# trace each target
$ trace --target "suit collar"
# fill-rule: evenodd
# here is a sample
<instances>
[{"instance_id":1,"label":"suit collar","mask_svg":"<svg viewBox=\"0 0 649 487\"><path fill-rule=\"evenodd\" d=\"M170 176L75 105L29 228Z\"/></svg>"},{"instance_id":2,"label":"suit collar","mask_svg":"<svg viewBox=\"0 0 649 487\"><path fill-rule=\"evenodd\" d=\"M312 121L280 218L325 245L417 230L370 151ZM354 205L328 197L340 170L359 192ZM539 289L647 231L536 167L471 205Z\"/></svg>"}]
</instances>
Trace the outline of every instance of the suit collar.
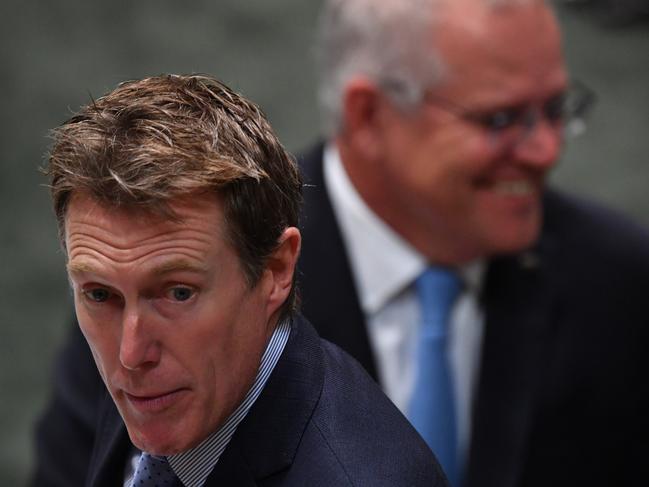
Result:
<instances>
[{"instance_id":1,"label":"suit collar","mask_svg":"<svg viewBox=\"0 0 649 487\"><path fill-rule=\"evenodd\" d=\"M343 243L339 226L334 215L324 182L322 159L323 153L323 144L319 144L300 159L299 163L304 175L304 211L300 223L303 239L303 247L298 266L299 272L298 277L302 299L302 308L307 318L312 318L321 337L333 342L355 357L374 379L377 380L377 371L370 345L358 294L351 271L349 256Z\"/></svg>"},{"instance_id":2,"label":"suit collar","mask_svg":"<svg viewBox=\"0 0 649 487\"><path fill-rule=\"evenodd\" d=\"M237 485L255 485L255 482L288 468L292 463L307 425L319 400L324 380L324 370L322 354L318 336L310 324L299 315L293 320L291 335L284 352L257 401L237 430L226 450L205 485L232 485L235 480Z\"/></svg>"}]
</instances>

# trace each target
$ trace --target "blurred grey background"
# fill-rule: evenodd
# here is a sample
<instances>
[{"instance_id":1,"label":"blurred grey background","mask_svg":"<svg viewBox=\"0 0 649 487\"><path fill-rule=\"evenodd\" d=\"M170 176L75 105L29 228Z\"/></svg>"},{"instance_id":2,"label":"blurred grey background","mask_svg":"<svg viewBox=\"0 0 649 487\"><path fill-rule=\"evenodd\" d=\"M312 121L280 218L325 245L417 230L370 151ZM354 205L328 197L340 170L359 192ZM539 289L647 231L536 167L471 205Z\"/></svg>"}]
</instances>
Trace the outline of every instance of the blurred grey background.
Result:
<instances>
[{"instance_id":1,"label":"blurred grey background","mask_svg":"<svg viewBox=\"0 0 649 487\"><path fill-rule=\"evenodd\" d=\"M261 105L287 147L296 152L317 138L318 123L312 55L313 30L320 1L290 0L231 0L182 2L163 0L92 2L77 0L3 0L0 6L0 84L2 111L0 137L0 260L0 486L24 485L32 462L31 441L32 427L49 391L52 358L70 323L71 305L44 178L37 172L48 144L47 131L62 122L83 103L106 92L122 80L169 72L179 73L202 72L214 74ZM645 21L629 25L603 26L607 16L597 16L575 0L559 5L560 20L564 26L567 58L574 77L586 82L598 93L599 102L586 135L567 146L563 161L553 176L555 184L614 206L649 227L649 27Z\"/></svg>"}]
</instances>

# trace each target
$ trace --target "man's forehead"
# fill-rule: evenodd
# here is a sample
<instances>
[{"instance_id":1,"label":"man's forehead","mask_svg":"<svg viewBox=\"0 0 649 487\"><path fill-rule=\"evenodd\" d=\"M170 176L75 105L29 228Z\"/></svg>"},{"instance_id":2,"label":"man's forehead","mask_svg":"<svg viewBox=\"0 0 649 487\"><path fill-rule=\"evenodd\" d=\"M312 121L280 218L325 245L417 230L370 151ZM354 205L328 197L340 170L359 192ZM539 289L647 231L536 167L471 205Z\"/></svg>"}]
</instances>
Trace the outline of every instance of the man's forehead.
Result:
<instances>
[{"instance_id":1,"label":"man's forehead","mask_svg":"<svg viewBox=\"0 0 649 487\"><path fill-rule=\"evenodd\" d=\"M560 49L560 36L559 27L553 12L544 2L538 1L522 4L513 4L508 7L490 8L481 0L470 0L471 8L453 4L445 9L434 32L435 42L444 49L455 46L475 53L476 57L488 51L496 51L500 57L516 56L516 48L519 44L528 49L533 48L546 49L550 46ZM543 39L549 35L550 39Z\"/></svg>"},{"instance_id":2,"label":"man's forehead","mask_svg":"<svg viewBox=\"0 0 649 487\"><path fill-rule=\"evenodd\" d=\"M198 239L201 234L209 234L211 238L220 237L223 219L220 202L211 195L201 195L189 198L180 198L169 202L168 206L172 213L167 215L153 211L131 207L121 207L103 203L85 193L76 193L70 200L65 219L65 237L67 246L75 239L90 235L109 241L118 247L127 246L141 240L164 240L166 234L173 234L179 232L193 232Z\"/></svg>"},{"instance_id":3,"label":"man's forehead","mask_svg":"<svg viewBox=\"0 0 649 487\"><path fill-rule=\"evenodd\" d=\"M480 97L481 91L499 90L508 95L520 89L522 98L538 87L541 91L561 89L566 80L559 28L552 11L541 1L531 1L523 4L515 3L507 7L489 8L487 2L480 0L461 0L459 5L449 6L448 11L434 33L434 42L448 69L448 76L442 86L447 85L451 90L467 88L467 93L457 93L469 98ZM463 11L469 3L478 7L475 13Z\"/></svg>"},{"instance_id":4,"label":"man's forehead","mask_svg":"<svg viewBox=\"0 0 649 487\"><path fill-rule=\"evenodd\" d=\"M170 199L166 199L156 203L142 204L137 203L123 204L116 201L105 201L92 195L85 191L74 191L71 196L67 205L66 223L69 219L71 207L75 209L75 214L77 218L82 216L91 220L101 215L116 216L123 216L127 220L138 224L146 222L167 221L181 224L185 221L183 217L186 213L208 212L216 209L221 210L222 202L218 194L209 192L201 192L191 193Z\"/></svg>"}]
</instances>

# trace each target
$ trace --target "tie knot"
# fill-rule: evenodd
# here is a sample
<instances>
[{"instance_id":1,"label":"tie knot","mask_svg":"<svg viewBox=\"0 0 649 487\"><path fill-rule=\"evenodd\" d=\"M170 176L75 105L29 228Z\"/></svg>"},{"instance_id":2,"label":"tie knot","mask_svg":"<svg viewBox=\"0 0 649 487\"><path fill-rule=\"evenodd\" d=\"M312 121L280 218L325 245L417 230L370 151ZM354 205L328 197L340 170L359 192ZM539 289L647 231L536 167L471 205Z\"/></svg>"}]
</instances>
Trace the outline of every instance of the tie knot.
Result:
<instances>
[{"instance_id":1,"label":"tie knot","mask_svg":"<svg viewBox=\"0 0 649 487\"><path fill-rule=\"evenodd\" d=\"M153 456L145 452L142 452L136 468L131 487L170 487L176 484L177 478L165 457L159 457Z\"/></svg>"},{"instance_id":2,"label":"tie knot","mask_svg":"<svg viewBox=\"0 0 649 487\"><path fill-rule=\"evenodd\" d=\"M421 305L422 315L422 320L425 325L434 326L430 323L436 323L435 327L444 327L447 321L450 310L461 290L462 286L461 280L455 271L448 268L430 266L419 277L416 282L417 291Z\"/></svg>"},{"instance_id":3,"label":"tie knot","mask_svg":"<svg viewBox=\"0 0 649 487\"><path fill-rule=\"evenodd\" d=\"M448 302L450 306L457 297L461 289L462 285L461 280L456 272L452 269L441 267L430 266L420 275L416 282L418 292L421 298L426 299L431 299L439 303Z\"/></svg>"}]
</instances>

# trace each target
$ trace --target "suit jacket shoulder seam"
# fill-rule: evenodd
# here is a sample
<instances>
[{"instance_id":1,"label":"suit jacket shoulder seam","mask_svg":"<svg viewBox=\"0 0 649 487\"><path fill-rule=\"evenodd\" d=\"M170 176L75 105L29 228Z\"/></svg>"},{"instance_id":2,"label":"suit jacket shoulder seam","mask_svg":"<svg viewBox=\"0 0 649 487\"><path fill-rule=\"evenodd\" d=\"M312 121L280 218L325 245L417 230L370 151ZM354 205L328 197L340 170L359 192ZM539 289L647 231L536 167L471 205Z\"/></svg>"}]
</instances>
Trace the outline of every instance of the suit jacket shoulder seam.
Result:
<instances>
[{"instance_id":1,"label":"suit jacket shoulder seam","mask_svg":"<svg viewBox=\"0 0 649 487\"><path fill-rule=\"evenodd\" d=\"M349 482L349 485L353 487L354 484L346 468L334 449L329 442L326 436L322 430L319 426L316 420L314 418L313 424L322 438L327 447L335 458L345 475Z\"/></svg>"}]
</instances>

